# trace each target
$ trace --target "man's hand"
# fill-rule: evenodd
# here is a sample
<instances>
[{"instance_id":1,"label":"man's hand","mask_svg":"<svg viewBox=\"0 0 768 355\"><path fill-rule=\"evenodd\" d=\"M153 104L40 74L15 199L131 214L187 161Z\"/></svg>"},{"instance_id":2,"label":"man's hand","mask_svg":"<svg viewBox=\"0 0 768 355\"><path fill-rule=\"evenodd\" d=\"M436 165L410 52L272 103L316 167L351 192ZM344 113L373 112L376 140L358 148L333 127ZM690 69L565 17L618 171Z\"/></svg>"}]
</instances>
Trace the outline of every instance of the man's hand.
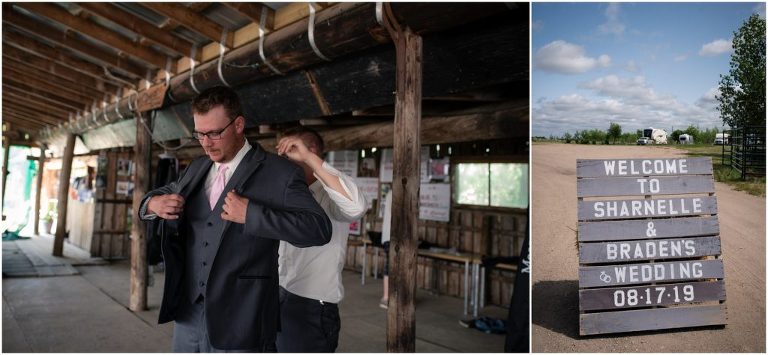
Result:
<instances>
[{"instance_id":1,"label":"man's hand","mask_svg":"<svg viewBox=\"0 0 768 355\"><path fill-rule=\"evenodd\" d=\"M147 205L147 212L156 214L158 217L169 220L174 220L179 218L179 214L182 212L185 201L182 195L176 194L167 194L165 195L159 195L151 197Z\"/></svg>"},{"instance_id":2,"label":"man's hand","mask_svg":"<svg viewBox=\"0 0 768 355\"><path fill-rule=\"evenodd\" d=\"M239 195L233 190L228 192L225 198L223 208L224 212L221 213L221 218L228 221L244 224L249 200L246 198Z\"/></svg>"}]
</instances>

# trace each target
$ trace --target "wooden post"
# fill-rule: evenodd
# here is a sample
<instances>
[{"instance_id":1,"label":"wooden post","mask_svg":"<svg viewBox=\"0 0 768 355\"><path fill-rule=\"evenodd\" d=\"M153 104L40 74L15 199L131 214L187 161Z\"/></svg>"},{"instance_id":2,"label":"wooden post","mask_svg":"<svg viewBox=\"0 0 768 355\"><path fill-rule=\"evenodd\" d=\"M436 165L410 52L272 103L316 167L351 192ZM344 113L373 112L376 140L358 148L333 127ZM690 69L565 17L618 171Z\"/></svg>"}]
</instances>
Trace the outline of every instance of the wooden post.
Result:
<instances>
[{"instance_id":1,"label":"wooden post","mask_svg":"<svg viewBox=\"0 0 768 355\"><path fill-rule=\"evenodd\" d=\"M152 142L150 134L146 131L140 120L144 120L148 128L152 126L149 118L144 119L142 115L136 113L136 143L134 147L134 182L131 236L131 277L129 307L132 312L147 310L147 279L148 275L147 252L145 225L138 217L141 199L148 192L150 181L151 157L151 146Z\"/></svg>"},{"instance_id":2,"label":"wooden post","mask_svg":"<svg viewBox=\"0 0 768 355\"><path fill-rule=\"evenodd\" d=\"M2 182L2 194L0 203L2 204L4 211L5 209L5 199L4 199L6 187L8 171L9 156L10 144L10 138L4 135L2 138L3 149ZM3 213L2 219L5 220L5 216Z\"/></svg>"},{"instance_id":3,"label":"wooden post","mask_svg":"<svg viewBox=\"0 0 768 355\"><path fill-rule=\"evenodd\" d=\"M422 88L422 39L407 27L402 31L398 31L395 38L397 71L397 86L394 128L394 167L393 171L392 232L390 244L390 264L392 268L389 278L390 301L388 311L387 334L387 352L415 352L415 312L417 241L419 206L420 172L420 131Z\"/></svg>"},{"instance_id":4,"label":"wooden post","mask_svg":"<svg viewBox=\"0 0 768 355\"><path fill-rule=\"evenodd\" d=\"M63 245L66 232L67 209L69 190L69 181L71 173L74 152L75 136L72 132L67 135L66 145L63 154L61 171L59 177L58 201L57 206L58 215L57 218L57 225L54 242L53 251L53 256L63 256Z\"/></svg>"},{"instance_id":5,"label":"wooden post","mask_svg":"<svg viewBox=\"0 0 768 355\"><path fill-rule=\"evenodd\" d=\"M45 145L40 146L41 151L40 156L38 160L39 164L38 163L37 181L34 210L34 234L39 235L40 210L41 208L41 197L43 178L43 172L45 161Z\"/></svg>"}]
</instances>

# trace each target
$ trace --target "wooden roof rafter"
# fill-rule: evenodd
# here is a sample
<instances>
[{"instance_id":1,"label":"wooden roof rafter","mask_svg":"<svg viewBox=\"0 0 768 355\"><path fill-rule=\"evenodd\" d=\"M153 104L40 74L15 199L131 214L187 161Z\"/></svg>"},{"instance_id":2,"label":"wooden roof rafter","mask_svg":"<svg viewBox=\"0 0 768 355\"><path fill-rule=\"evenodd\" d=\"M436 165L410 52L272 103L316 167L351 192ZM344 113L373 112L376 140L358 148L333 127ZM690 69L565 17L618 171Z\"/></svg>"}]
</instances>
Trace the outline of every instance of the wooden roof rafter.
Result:
<instances>
[{"instance_id":1,"label":"wooden roof rafter","mask_svg":"<svg viewBox=\"0 0 768 355\"><path fill-rule=\"evenodd\" d=\"M174 3L154 2L145 2L141 5L167 17L173 21L198 34L216 43L220 42L226 29L217 23L198 13L191 9L179 4ZM227 36L225 46L231 49L233 41L232 36Z\"/></svg>"},{"instance_id":2,"label":"wooden roof rafter","mask_svg":"<svg viewBox=\"0 0 768 355\"><path fill-rule=\"evenodd\" d=\"M3 66L3 79L25 84L29 86L50 90L60 96L83 102L90 102L99 99L103 96L99 93L91 92L68 86L58 82L47 80L35 76L28 73L25 75L21 71Z\"/></svg>"},{"instance_id":3,"label":"wooden roof rafter","mask_svg":"<svg viewBox=\"0 0 768 355\"><path fill-rule=\"evenodd\" d=\"M69 70L74 71L115 88L122 85L105 76L104 67L79 58L63 51L59 48L47 46L28 37L5 31L3 34L4 38L3 55L28 64L40 67L53 67L62 72Z\"/></svg>"},{"instance_id":4,"label":"wooden roof rafter","mask_svg":"<svg viewBox=\"0 0 768 355\"><path fill-rule=\"evenodd\" d=\"M15 3L15 5L56 22L82 34L94 40L110 46L124 54L140 60L145 63L151 68L164 68L169 58L163 54L153 50L151 48L132 41L111 30L78 16L73 15L66 10L59 6L51 3Z\"/></svg>"},{"instance_id":5,"label":"wooden roof rafter","mask_svg":"<svg viewBox=\"0 0 768 355\"><path fill-rule=\"evenodd\" d=\"M59 107L53 106L49 104L41 102L40 100L28 99L11 95L8 95L2 98L3 102L8 101L20 104L20 105L51 114L58 117L66 117L72 110Z\"/></svg>"},{"instance_id":6,"label":"wooden roof rafter","mask_svg":"<svg viewBox=\"0 0 768 355\"><path fill-rule=\"evenodd\" d=\"M58 46L63 47L83 57L88 58L90 62L94 62L99 63L99 66L106 66L111 69L115 70L134 79L140 79L145 77L148 69L140 65L134 63L114 53L109 52L96 47L86 41L75 37L68 31L63 31L53 26L37 21L14 10L9 6L4 5L3 12L3 23L7 24L24 31L36 37L53 43Z\"/></svg>"},{"instance_id":7,"label":"wooden roof rafter","mask_svg":"<svg viewBox=\"0 0 768 355\"><path fill-rule=\"evenodd\" d=\"M67 115L62 116L58 116L52 115L41 110L10 101L5 101L4 99L3 104L4 110L8 110L19 113L28 115L31 117L33 117L40 122L47 125L51 125L59 123L62 118L67 118Z\"/></svg>"},{"instance_id":8,"label":"wooden roof rafter","mask_svg":"<svg viewBox=\"0 0 768 355\"><path fill-rule=\"evenodd\" d=\"M80 107L84 108L89 107L93 101L91 98L83 98L73 95L67 93L59 92L57 87L48 84L35 81L24 81L14 78L8 77L4 77L3 83L4 87L7 86L15 87L23 91L27 91L65 103L69 104L75 107Z\"/></svg>"},{"instance_id":9,"label":"wooden roof rafter","mask_svg":"<svg viewBox=\"0 0 768 355\"><path fill-rule=\"evenodd\" d=\"M63 106L75 111L85 109L87 105L80 103L70 101L67 99L60 98L50 94L47 92L33 88L25 87L21 85L2 83L3 95L9 94L27 97L49 103L49 104Z\"/></svg>"},{"instance_id":10,"label":"wooden roof rafter","mask_svg":"<svg viewBox=\"0 0 768 355\"><path fill-rule=\"evenodd\" d=\"M244 2L222 2L221 4L228 7L249 18L254 23L259 24L261 21L262 12L267 11L267 19L264 24L265 29L270 31L274 29L275 15L275 11L267 6L260 3Z\"/></svg>"},{"instance_id":11,"label":"wooden roof rafter","mask_svg":"<svg viewBox=\"0 0 768 355\"><path fill-rule=\"evenodd\" d=\"M3 96L16 100L16 101L25 102L58 112L64 112L69 113L78 110L78 108L66 106L66 105L56 101L47 98L41 97L36 96L32 94L16 91L7 90L3 92Z\"/></svg>"},{"instance_id":12,"label":"wooden roof rafter","mask_svg":"<svg viewBox=\"0 0 768 355\"><path fill-rule=\"evenodd\" d=\"M145 20L119 8L113 4L94 2L85 2L81 3L75 3L86 11L115 23L131 31L145 39L166 49L181 56L190 56L192 52L193 44L172 34L168 31L164 30ZM195 59L199 59L200 51L198 48Z\"/></svg>"},{"instance_id":13,"label":"wooden roof rafter","mask_svg":"<svg viewBox=\"0 0 768 355\"><path fill-rule=\"evenodd\" d=\"M54 62L43 59L38 57L39 61L33 62L21 61L14 57L3 53L3 59L6 65L12 65L26 67L54 76L61 79L70 81L95 88L103 92L117 92L118 87L104 81L85 74Z\"/></svg>"},{"instance_id":14,"label":"wooden roof rafter","mask_svg":"<svg viewBox=\"0 0 768 355\"><path fill-rule=\"evenodd\" d=\"M58 77L29 66L24 66L10 62L4 63L3 70L3 75L11 74L12 75L21 75L22 77L27 76L38 80L47 81L47 82L60 87L64 90L77 94L85 95L89 97L103 97L107 92L98 89L94 87L85 85L71 80Z\"/></svg>"}]
</instances>

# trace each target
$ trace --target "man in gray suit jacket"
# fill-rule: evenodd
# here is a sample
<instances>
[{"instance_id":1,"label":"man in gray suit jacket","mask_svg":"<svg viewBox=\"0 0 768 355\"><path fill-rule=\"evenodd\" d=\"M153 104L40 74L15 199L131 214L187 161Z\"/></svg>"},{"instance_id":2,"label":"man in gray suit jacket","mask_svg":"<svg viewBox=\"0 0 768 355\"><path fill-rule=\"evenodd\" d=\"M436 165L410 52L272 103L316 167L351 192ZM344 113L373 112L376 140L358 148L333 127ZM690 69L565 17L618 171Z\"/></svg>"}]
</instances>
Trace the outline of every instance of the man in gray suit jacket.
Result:
<instances>
[{"instance_id":1,"label":"man in gray suit jacket","mask_svg":"<svg viewBox=\"0 0 768 355\"><path fill-rule=\"evenodd\" d=\"M145 220L162 218L162 249L166 264L166 276L159 323L175 321L173 351L180 352L246 351L251 352L274 351L279 318L277 252L280 239L299 247L319 246L328 243L331 237L331 222L308 190L302 168L286 159L265 151L258 144L250 145L244 136L245 121L237 94L233 90L223 87L214 87L203 92L193 101L194 133L207 155L193 160L177 181L148 193L142 201L139 217Z\"/></svg>"}]
</instances>

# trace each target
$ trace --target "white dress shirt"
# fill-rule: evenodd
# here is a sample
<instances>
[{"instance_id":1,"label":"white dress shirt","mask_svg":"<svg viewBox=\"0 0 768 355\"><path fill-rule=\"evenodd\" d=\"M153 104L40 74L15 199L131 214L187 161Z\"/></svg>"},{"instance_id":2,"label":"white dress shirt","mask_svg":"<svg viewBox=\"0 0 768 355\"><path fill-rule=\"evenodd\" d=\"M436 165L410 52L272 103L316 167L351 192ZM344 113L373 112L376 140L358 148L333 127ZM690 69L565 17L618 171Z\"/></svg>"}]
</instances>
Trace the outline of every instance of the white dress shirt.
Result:
<instances>
[{"instance_id":1,"label":"white dress shirt","mask_svg":"<svg viewBox=\"0 0 768 355\"><path fill-rule=\"evenodd\" d=\"M340 172L324 161L322 168L332 175L339 177L345 192L350 196L351 200L326 185L319 179L308 187L318 203L328 216L332 224L332 237L329 243L322 246L303 248L297 248L284 241L280 241L279 252L279 284L288 291L300 296L325 302L338 303L343 299L344 293L341 274L346 258L346 249L350 223L359 219L363 216L366 210L366 202L363 192L356 184L352 178Z\"/></svg>"}]
</instances>

